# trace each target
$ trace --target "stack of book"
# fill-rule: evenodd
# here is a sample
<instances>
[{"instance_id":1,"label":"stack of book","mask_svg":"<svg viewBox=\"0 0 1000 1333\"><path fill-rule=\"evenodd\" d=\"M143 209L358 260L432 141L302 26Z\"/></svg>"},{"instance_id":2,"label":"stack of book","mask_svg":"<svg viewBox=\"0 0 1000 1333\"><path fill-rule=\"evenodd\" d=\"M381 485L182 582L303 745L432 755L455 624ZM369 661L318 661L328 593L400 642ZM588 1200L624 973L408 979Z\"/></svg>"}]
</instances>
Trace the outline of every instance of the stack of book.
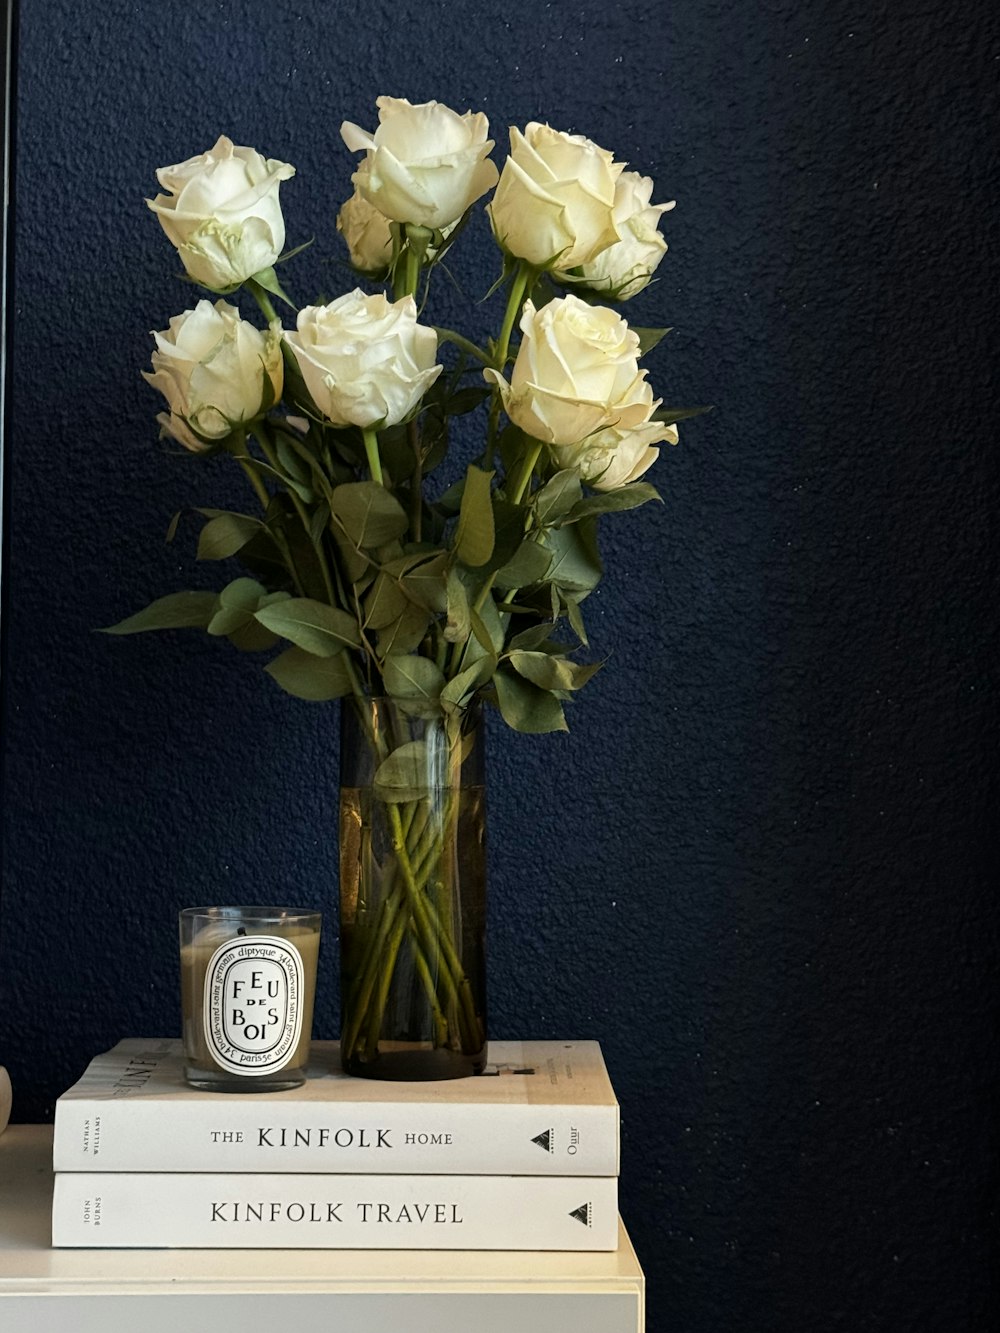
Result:
<instances>
[{"instance_id":1,"label":"stack of book","mask_svg":"<svg viewBox=\"0 0 1000 1333\"><path fill-rule=\"evenodd\" d=\"M79 1082L58 1100L54 1117L52 1243L57 1247L507 1250L511 1251L612 1251L618 1247L619 1110L597 1042L491 1042L489 1071L482 1076L435 1083L387 1083L347 1077L339 1071L335 1043L315 1042L309 1079L296 1091L247 1095L198 1092L185 1085L180 1041L128 1039L93 1061Z\"/></svg>"}]
</instances>

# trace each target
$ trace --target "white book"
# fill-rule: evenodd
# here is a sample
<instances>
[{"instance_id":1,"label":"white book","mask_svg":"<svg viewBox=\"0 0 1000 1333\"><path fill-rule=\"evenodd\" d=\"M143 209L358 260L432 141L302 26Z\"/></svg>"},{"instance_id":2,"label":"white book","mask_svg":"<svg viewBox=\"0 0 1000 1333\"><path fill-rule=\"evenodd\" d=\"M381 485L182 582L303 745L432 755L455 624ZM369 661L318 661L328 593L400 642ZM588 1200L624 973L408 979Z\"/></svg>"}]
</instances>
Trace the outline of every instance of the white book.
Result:
<instances>
[{"instance_id":1,"label":"white book","mask_svg":"<svg viewBox=\"0 0 1000 1333\"><path fill-rule=\"evenodd\" d=\"M364 1173L545 1176L616 1176L619 1168L619 1110L597 1042L489 1042L489 1072L482 1075L436 1082L382 1082L342 1074L335 1042L314 1041L308 1079L299 1090L241 1095L198 1091L185 1084L181 1042L168 1039L128 1039L93 1060L79 1082L58 1098L55 1115L54 1166L57 1171Z\"/></svg>"},{"instance_id":2,"label":"white book","mask_svg":"<svg viewBox=\"0 0 1000 1333\"><path fill-rule=\"evenodd\" d=\"M55 1174L51 1238L54 1247L83 1247L497 1250L611 1250L617 1246L617 1179L613 1177L551 1177L322 1174L72 1172Z\"/></svg>"},{"instance_id":3,"label":"white book","mask_svg":"<svg viewBox=\"0 0 1000 1333\"><path fill-rule=\"evenodd\" d=\"M50 1240L52 1191L51 1126L15 1125L0 1139L0 1328L5 1333L104 1333L135 1328L147 1333L216 1333L233 1328L245 1333L361 1331L372 1333L550 1333L643 1333L644 1279L625 1229L619 1224L617 1250L605 1252L390 1251L91 1249L51 1249Z\"/></svg>"}]
</instances>

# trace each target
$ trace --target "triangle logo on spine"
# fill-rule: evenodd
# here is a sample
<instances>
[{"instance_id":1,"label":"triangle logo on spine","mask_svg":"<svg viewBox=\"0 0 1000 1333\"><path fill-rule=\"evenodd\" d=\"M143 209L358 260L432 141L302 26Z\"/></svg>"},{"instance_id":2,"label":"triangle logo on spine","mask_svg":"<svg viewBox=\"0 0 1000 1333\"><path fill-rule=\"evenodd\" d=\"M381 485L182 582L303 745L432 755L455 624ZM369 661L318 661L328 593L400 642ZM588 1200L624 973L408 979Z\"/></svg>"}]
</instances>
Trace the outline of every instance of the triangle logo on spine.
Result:
<instances>
[{"instance_id":1,"label":"triangle logo on spine","mask_svg":"<svg viewBox=\"0 0 1000 1333\"><path fill-rule=\"evenodd\" d=\"M588 1202L571 1211L568 1215L586 1226L591 1227L591 1215L592 1205Z\"/></svg>"},{"instance_id":2,"label":"triangle logo on spine","mask_svg":"<svg viewBox=\"0 0 1000 1333\"><path fill-rule=\"evenodd\" d=\"M544 1150L550 1153L554 1151L552 1140L553 1129L547 1129L538 1135L532 1138L532 1142L540 1147Z\"/></svg>"}]
</instances>

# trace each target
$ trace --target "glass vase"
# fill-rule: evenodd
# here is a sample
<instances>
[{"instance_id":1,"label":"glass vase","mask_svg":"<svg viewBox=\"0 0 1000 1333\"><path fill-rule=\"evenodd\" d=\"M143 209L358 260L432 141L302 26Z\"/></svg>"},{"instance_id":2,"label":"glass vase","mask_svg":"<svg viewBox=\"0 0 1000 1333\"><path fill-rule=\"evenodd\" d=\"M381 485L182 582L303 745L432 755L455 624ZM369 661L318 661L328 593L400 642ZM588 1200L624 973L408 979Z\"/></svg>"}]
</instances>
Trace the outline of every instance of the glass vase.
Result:
<instances>
[{"instance_id":1,"label":"glass vase","mask_svg":"<svg viewBox=\"0 0 1000 1333\"><path fill-rule=\"evenodd\" d=\"M486 922L486 818L483 729L479 705L451 712L415 701L351 699L342 702L340 804L341 1055L346 1073L379 1079L420 1080L453 1078L481 1072L486 1060L485 930Z\"/></svg>"}]
</instances>

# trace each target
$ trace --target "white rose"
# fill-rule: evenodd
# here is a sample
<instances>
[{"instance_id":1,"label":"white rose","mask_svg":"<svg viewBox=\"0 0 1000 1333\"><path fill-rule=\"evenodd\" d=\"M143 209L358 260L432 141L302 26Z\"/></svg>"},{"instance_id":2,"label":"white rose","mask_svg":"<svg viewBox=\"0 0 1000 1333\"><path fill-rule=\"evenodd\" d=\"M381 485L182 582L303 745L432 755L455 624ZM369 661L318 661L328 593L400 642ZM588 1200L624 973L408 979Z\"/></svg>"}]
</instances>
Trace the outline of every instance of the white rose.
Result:
<instances>
[{"instance_id":1,"label":"white rose","mask_svg":"<svg viewBox=\"0 0 1000 1333\"><path fill-rule=\"evenodd\" d=\"M649 421L627 431L612 427L598 433L576 448L553 448L552 452L559 467L578 467L582 479L599 491L615 490L641 477L657 459L660 451L654 445L665 442L676 445L679 437L676 426Z\"/></svg>"},{"instance_id":2,"label":"white rose","mask_svg":"<svg viewBox=\"0 0 1000 1333\"><path fill-rule=\"evenodd\" d=\"M659 205L651 205L652 180L633 172L623 172L618 179L615 190L614 219L621 240L610 246L582 267L581 277L587 285L622 300L632 297L645 288L667 249L666 243L657 229L660 215L674 208L675 200Z\"/></svg>"},{"instance_id":3,"label":"white rose","mask_svg":"<svg viewBox=\"0 0 1000 1333\"><path fill-rule=\"evenodd\" d=\"M614 223L615 184L623 165L614 162L611 154L583 136L570 135L532 121L522 134L516 127L510 130L511 149L488 211L495 236L505 251L539 268L568 268L591 261L596 255L620 239Z\"/></svg>"},{"instance_id":4,"label":"white rose","mask_svg":"<svg viewBox=\"0 0 1000 1333\"><path fill-rule=\"evenodd\" d=\"M384 273L392 258L392 238L389 219L356 190L351 198L345 202L337 216L336 225L347 245L352 266L363 273L378 274Z\"/></svg>"},{"instance_id":5,"label":"white rose","mask_svg":"<svg viewBox=\"0 0 1000 1333\"><path fill-rule=\"evenodd\" d=\"M194 452L208 447L208 442L224 440L233 430L265 413L282 394L283 366L278 325L265 332L240 318L238 309L220 299L214 306L207 300L200 300L196 307L170 320L168 331L152 332L157 346L152 355L153 373L142 372L145 379L165 396L170 410L157 418L166 433Z\"/></svg>"},{"instance_id":6,"label":"white rose","mask_svg":"<svg viewBox=\"0 0 1000 1333\"><path fill-rule=\"evenodd\" d=\"M367 296L359 288L322 307L306 307L298 313L296 333L285 333L317 409L334 425L376 428L397 424L408 416L443 368L435 363L438 339L433 329L417 323L415 302L410 295L392 304L383 293Z\"/></svg>"},{"instance_id":7,"label":"white rose","mask_svg":"<svg viewBox=\"0 0 1000 1333\"><path fill-rule=\"evenodd\" d=\"M336 219L337 230L341 233L347 245L351 264L359 272L376 277L384 275L392 259L393 242L389 219L372 206L363 195L356 191L343 206ZM441 229L442 241L450 235L457 225L457 221ZM440 247L428 245L426 253L428 259L433 259Z\"/></svg>"},{"instance_id":8,"label":"white rose","mask_svg":"<svg viewBox=\"0 0 1000 1333\"><path fill-rule=\"evenodd\" d=\"M190 278L214 291L230 291L255 274L271 267L284 249L285 227L278 199L279 184L295 174L294 166L274 160L266 160L252 148L236 147L223 135L209 152L156 172L158 181L165 192L146 204L156 213L167 236L176 247Z\"/></svg>"},{"instance_id":9,"label":"white rose","mask_svg":"<svg viewBox=\"0 0 1000 1333\"><path fill-rule=\"evenodd\" d=\"M523 337L515 360L509 385L495 369L483 373L498 386L508 418L529 435L550 445L576 445L595 432L613 425L625 431L646 422L656 406L644 372L638 369L639 338L619 315L608 307L592 307L573 295L551 301L537 311L530 301L525 302L520 324Z\"/></svg>"},{"instance_id":10,"label":"white rose","mask_svg":"<svg viewBox=\"0 0 1000 1333\"><path fill-rule=\"evenodd\" d=\"M346 120L341 127L342 138L349 149L367 153L351 180L359 192L388 219L440 230L459 219L473 202L491 189L499 177L495 166L487 157L494 144L488 137L488 119L481 113L457 113L435 101L413 106L408 100L378 97L379 125L373 135Z\"/></svg>"}]
</instances>

